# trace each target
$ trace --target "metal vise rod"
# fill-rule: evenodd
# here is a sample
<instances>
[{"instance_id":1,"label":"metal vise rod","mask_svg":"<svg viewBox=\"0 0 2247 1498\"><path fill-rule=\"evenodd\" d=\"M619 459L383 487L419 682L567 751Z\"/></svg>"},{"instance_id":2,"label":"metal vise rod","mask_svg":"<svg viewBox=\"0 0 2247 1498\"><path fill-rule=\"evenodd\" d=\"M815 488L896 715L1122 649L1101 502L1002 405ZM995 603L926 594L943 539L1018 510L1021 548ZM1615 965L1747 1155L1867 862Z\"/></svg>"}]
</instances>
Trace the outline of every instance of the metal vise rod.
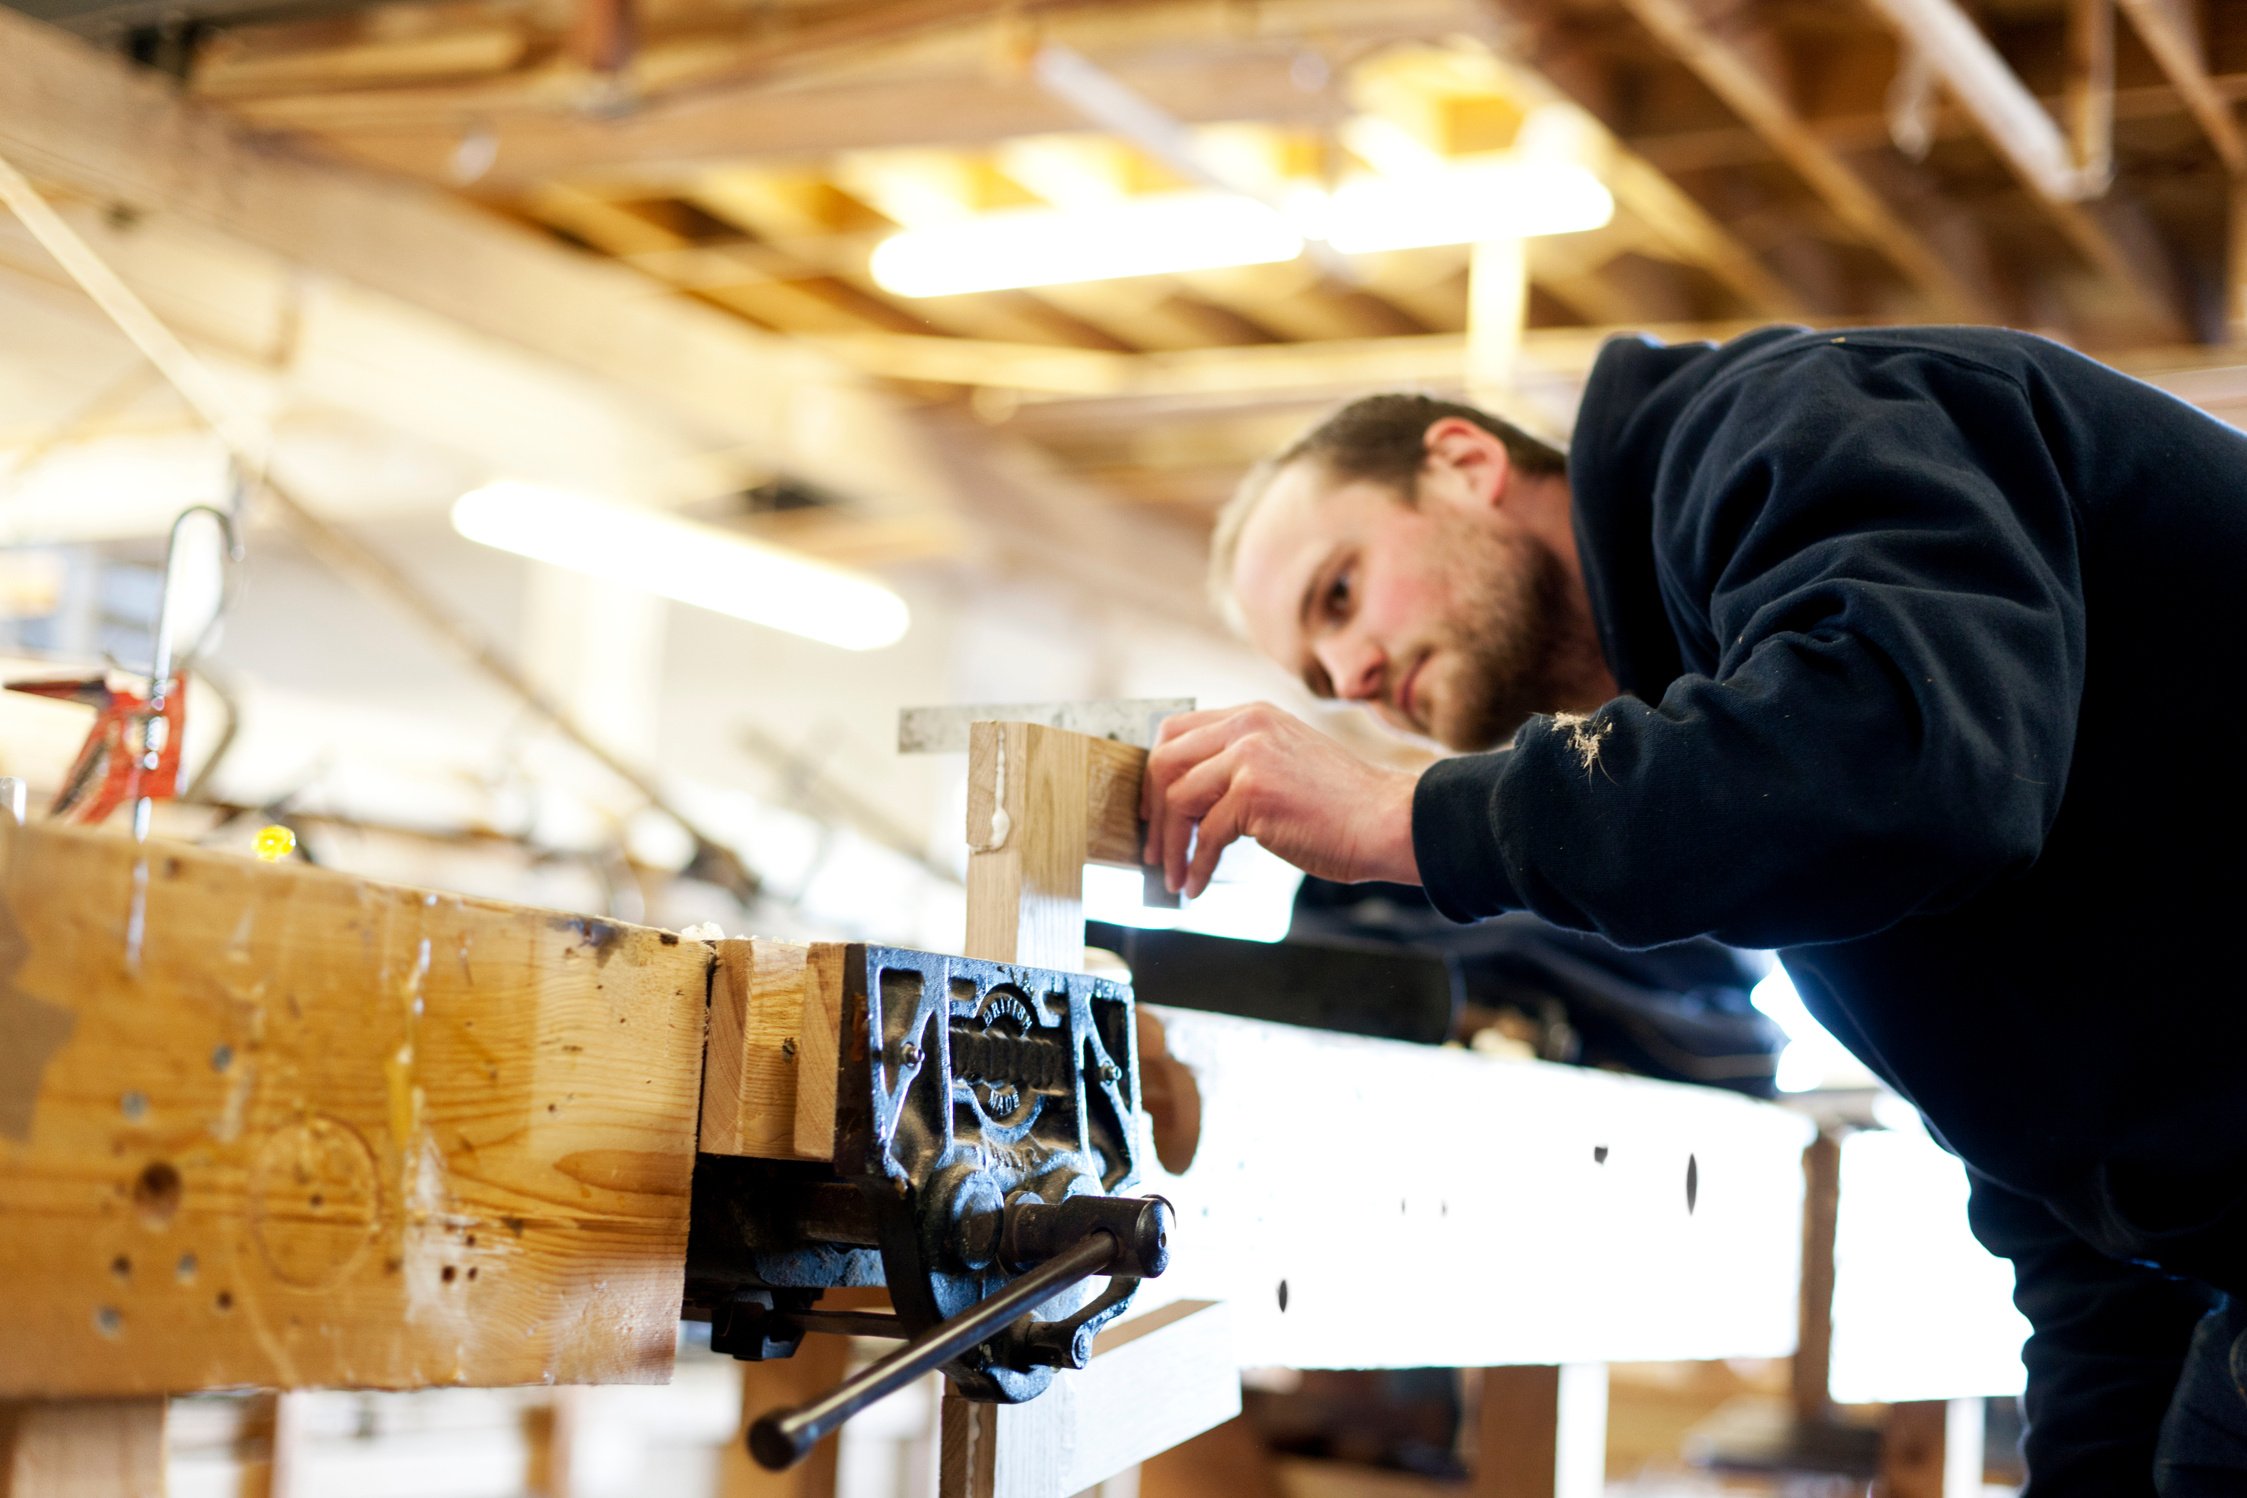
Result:
<instances>
[{"instance_id":1,"label":"metal vise rod","mask_svg":"<svg viewBox=\"0 0 2247 1498\"><path fill-rule=\"evenodd\" d=\"M1117 1237L1101 1229L957 1317L937 1325L807 1405L762 1415L748 1430L748 1449L761 1466L778 1471L796 1464L820 1440L860 1410L979 1345L1019 1318L1082 1280L1107 1272L1124 1253Z\"/></svg>"}]
</instances>

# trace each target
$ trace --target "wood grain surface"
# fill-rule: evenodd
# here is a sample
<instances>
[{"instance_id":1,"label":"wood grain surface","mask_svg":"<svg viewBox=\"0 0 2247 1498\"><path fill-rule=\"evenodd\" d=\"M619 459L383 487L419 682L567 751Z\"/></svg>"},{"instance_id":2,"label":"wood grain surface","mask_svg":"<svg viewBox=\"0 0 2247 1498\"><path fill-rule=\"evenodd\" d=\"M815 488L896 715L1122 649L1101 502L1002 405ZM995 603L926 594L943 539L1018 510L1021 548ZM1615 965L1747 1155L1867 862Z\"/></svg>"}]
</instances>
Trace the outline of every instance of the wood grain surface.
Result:
<instances>
[{"instance_id":1,"label":"wood grain surface","mask_svg":"<svg viewBox=\"0 0 2247 1498\"><path fill-rule=\"evenodd\" d=\"M710 949L666 932L366 882L332 873L83 831L38 827L0 834L0 1187L0 1396L115 1395L238 1385L400 1388L445 1384L663 1381L670 1369L683 1270Z\"/></svg>"}]
</instances>

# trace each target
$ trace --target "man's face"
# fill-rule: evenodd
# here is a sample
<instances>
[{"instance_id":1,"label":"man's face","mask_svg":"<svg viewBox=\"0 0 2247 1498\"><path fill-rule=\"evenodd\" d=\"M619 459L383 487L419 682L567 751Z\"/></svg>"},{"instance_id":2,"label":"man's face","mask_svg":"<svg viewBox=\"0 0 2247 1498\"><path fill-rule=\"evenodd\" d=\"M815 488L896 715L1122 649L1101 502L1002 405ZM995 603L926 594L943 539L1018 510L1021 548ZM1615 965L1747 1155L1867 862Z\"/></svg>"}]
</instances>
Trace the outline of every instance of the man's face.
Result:
<instances>
[{"instance_id":1,"label":"man's face","mask_svg":"<svg viewBox=\"0 0 2247 1498\"><path fill-rule=\"evenodd\" d=\"M1566 596L1565 567L1548 546L1440 468L1423 469L1419 503L1407 503L1386 486L1367 480L1337 481L1313 463L1297 462L1279 472L1241 534L1231 581L1254 645L1303 678L1313 694L1361 702L1396 729L1430 737L1456 750L1481 750L1500 744L1533 712L1555 708L1554 675Z\"/></svg>"}]
</instances>

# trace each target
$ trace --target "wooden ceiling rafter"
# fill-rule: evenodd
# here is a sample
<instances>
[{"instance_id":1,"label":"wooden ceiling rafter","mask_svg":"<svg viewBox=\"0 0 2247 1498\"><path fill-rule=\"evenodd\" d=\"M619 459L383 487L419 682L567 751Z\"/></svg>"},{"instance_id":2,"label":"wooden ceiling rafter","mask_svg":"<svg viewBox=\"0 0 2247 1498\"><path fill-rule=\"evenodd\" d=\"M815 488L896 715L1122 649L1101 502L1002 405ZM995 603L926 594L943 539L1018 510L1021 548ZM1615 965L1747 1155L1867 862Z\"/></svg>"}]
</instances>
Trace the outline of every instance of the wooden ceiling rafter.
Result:
<instances>
[{"instance_id":1,"label":"wooden ceiling rafter","mask_svg":"<svg viewBox=\"0 0 2247 1498\"><path fill-rule=\"evenodd\" d=\"M2135 319L2151 334L2175 341L2191 341L2197 328L2181 275L2139 204L2119 183L2104 189L2086 173L2064 131L1956 0L1864 0L1912 46L1917 48L2062 236L2127 302Z\"/></svg>"},{"instance_id":2,"label":"wooden ceiling rafter","mask_svg":"<svg viewBox=\"0 0 2247 1498\"><path fill-rule=\"evenodd\" d=\"M684 189L689 201L796 257L806 269L833 278L872 300L882 295L866 272L869 235L848 233L824 219L796 185L768 170L732 168L699 175ZM917 304L909 315L924 327L957 336L1031 342L1073 341L1075 329L1057 330L1054 320L1002 298L958 297Z\"/></svg>"},{"instance_id":3,"label":"wooden ceiling rafter","mask_svg":"<svg viewBox=\"0 0 2247 1498\"><path fill-rule=\"evenodd\" d=\"M482 131L492 145L488 179L494 187L544 177L630 172L640 162L668 171L693 160L716 164L747 147L761 157L812 156L876 145L972 144L1079 127L1082 120L1063 103L1035 88L992 88L1019 78L1024 35L1017 10L946 0L972 20L924 34L928 44L882 63L879 49L847 66L798 64L783 78L740 79L728 87L672 99L649 84L589 94L583 72L561 63L468 82L258 91L227 86L220 68L211 83L234 112L267 128L312 131L349 153L442 181L460 139ZM1263 0L1246 21L1241 7L1212 0L1141 0L1104 4L1072 3L1038 13L1039 29L1099 60L1130 87L1180 119L1331 120L1342 106L1318 78L1365 48L1452 30L1474 0L1392 0L1375 10L1329 0ZM659 70L673 51L709 47L711 41L669 43L659 31L644 41L637 66Z\"/></svg>"},{"instance_id":4,"label":"wooden ceiling rafter","mask_svg":"<svg viewBox=\"0 0 2247 1498\"><path fill-rule=\"evenodd\" d=\"M2247 176L2247 146L2228 99L2218 88L2210 70L2207 44L2197 7L2174 0L2117 0L2118 4L2233 177Z\"/></svg>"},{"instance_id":5,"label":"wooden ceiling rafter","mask_svg":"<svg viewBox=\"0 0 2247 1498\"><path fill-rule=\"evenodd\" d=\"M1802 318L1812 313L1804 298L1666 174L1629 147L1614 128L1613 87L1605 62L1585 44L1581 14L1561 0L1483 0L1498 42L1544 80L1543 87L1554 96L1569 98L1599 121L1611 136L1603 176L1620 206L1629 209L1676 258L1699 267L1752 311L1769 317Z\"/></svg>"},{"instance_id":6,"label":"wooden ceiling rafter","mask_svg":"<svg viewBox=\"0 0 2247 1498\"><path fill-rule=\"evenodd\" d=\"M710 273L688 295L746 317L761 327L784 333L831 333L862 330L903 331L903 319L877 310L882 304L856 304L821 287L817 276L753 273L745 266L743 276L732 282ZM550 184L525 198L523 208L539 222L600 253L629 263L704 249L692 237L625 202L570 184Z\"/></svg>"},{"instance_id":7,"label":"wooden ceiling rafter","mask_svg":"<svg viewBox=\"0 0 2247 1498\"><path fill-rule=\"evenodd\" d=\"M1705 0L1623 0L1624 8L1713 93L1725 102L1857 237L1874 249L1926 298L1934 311L1946 320L2004 321L2004 300L1981 267L1982 254L1945 254L1922 228L1930 208L1962 230L1958 215L1926 193L1918 204L1920 225L1908 220L1855 164L1811 133L1797 105L1786 43L1757 5Z\"/></svg>"}]
</instances>

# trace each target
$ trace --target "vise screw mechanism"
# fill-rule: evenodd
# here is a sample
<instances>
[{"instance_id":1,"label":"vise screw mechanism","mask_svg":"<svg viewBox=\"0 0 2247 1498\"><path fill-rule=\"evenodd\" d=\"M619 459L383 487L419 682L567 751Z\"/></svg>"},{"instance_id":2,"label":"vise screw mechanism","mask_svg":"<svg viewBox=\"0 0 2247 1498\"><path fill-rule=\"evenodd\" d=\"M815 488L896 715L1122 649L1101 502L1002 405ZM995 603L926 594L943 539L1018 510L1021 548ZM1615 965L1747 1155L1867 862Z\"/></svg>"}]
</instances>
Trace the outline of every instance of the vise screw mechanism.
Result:
<instances>
[{"instance_id":1,"label":"vise screw mechanism","mask_svg":"<svg viewBox=\"0 0 2247 1498\"><path fill-rule=\"evenodd\" d=\"M685 1314L711 1321L713 1348L749 1361L791 1356L807 1332L903 1338L904 1345L813 1402L754 1421L747 1437L752 1456L771 1469L791 1465L853 1413L938 1368L966 1398L1016 1404L1042 1394L1060 1368L1083 1368L1099 1328L1124 1312L1141 1279L1164 1272L1173 1217L1167 1201L1121 1195L1138 1180L1140 1083L1130 987L1103 978L891 948L851 945L846 950L833 1163L699 1156L693 1186ZM887 1285L894 1313L819 1311L814 1304L828 1287Z\"/></svg>"}]
</instances>

